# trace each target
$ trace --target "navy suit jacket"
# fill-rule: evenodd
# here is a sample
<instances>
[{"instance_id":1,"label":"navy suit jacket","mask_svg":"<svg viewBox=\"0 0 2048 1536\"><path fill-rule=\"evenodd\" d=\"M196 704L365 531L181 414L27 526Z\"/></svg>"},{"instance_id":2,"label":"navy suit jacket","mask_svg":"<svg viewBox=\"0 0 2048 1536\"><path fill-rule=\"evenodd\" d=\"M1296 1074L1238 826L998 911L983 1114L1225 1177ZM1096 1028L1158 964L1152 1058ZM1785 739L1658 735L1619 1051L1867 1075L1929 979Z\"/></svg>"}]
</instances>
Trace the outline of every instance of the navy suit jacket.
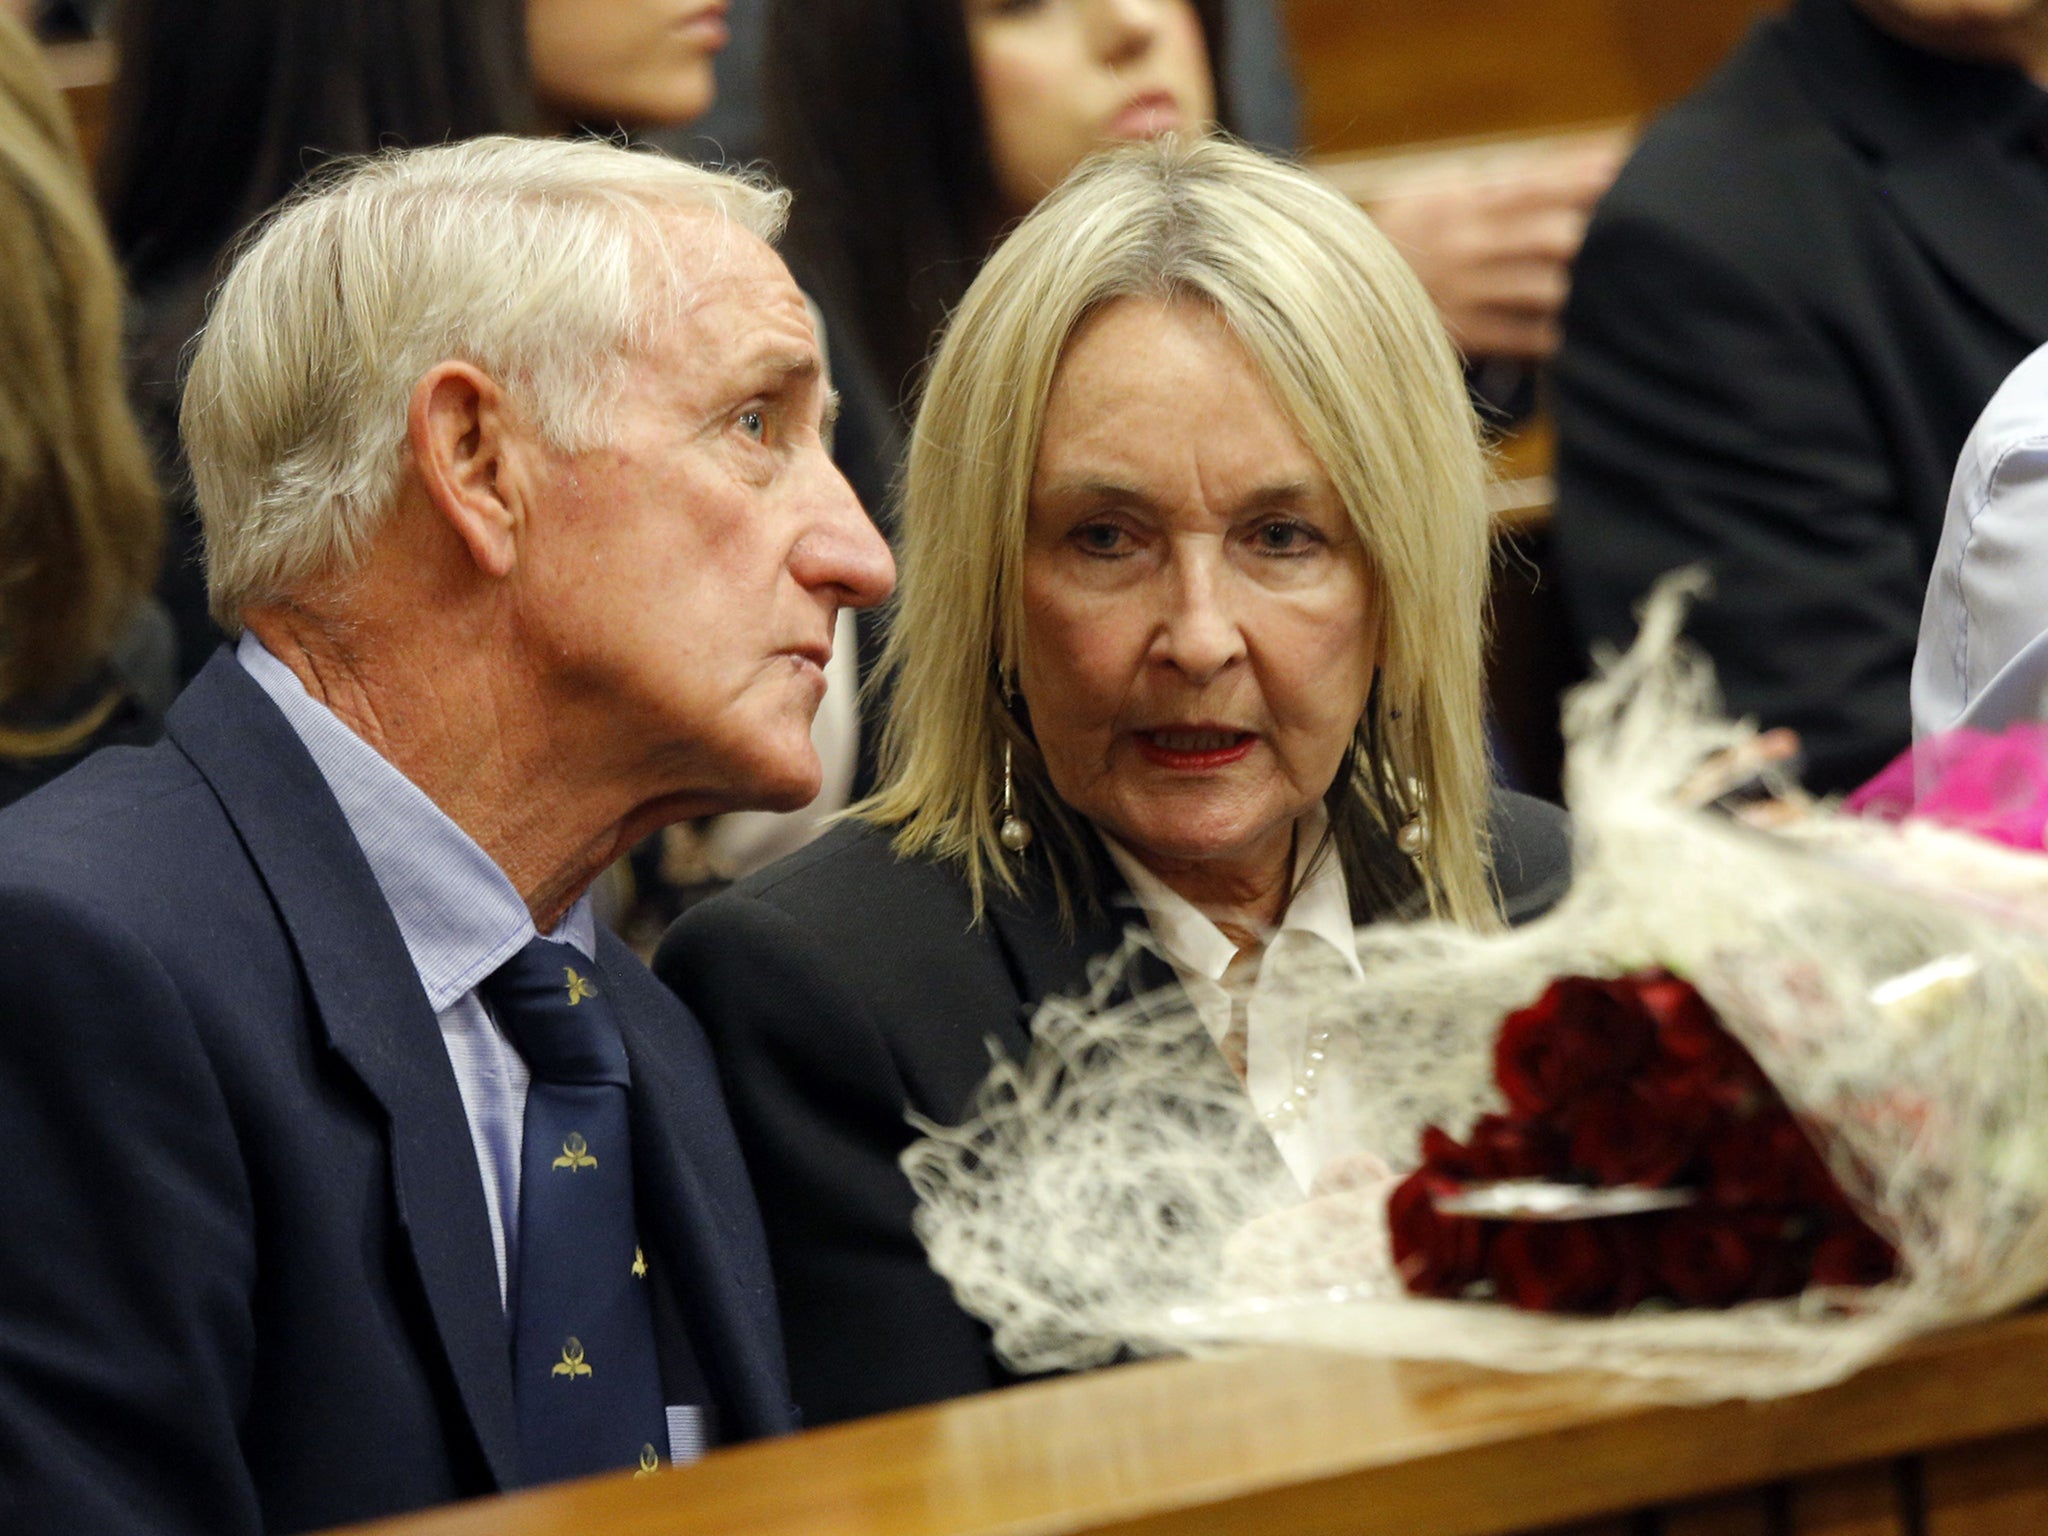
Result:
<instances>
[{"instance_id":1,"label":"navy suit jacket","mask_svg":"<svg viewBox=\"0 0 2048 1536\"><path fill-rule=\"evenodd\" d=\"M399 932L334 797L283 716L233 659L222 652L174 707L158 747L106 752L0 816L0 1115L11 1169L0 1181L0 1528L12 1533L289 1531L357 1521L519 1484L508 1342L480 1177L452 1067ZM636 1189L664 1349L687 1331L708 1377L728 1440L794 1428L760 1222L699 1026L619 943L603 934L599 954L631 1057Z\"/></svg>"}]
</instances>

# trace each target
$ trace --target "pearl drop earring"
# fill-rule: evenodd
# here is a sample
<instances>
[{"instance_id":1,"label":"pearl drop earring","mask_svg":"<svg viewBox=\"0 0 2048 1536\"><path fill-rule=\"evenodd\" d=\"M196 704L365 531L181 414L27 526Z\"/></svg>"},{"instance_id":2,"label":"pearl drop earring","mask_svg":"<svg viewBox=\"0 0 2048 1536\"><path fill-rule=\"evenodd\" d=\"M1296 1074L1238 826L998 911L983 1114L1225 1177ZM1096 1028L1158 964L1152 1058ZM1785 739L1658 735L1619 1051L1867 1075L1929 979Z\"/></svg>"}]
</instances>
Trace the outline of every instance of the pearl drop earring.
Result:
<instances>
[{"instance_id":1,"label":"pearl drop earring","mask_svg":"<svg viewBox=\"0 0 2048 1536\"><path fill-rule=\"evenodd\" d=\"M1413 814L1396 829L1394 840L1398 849L1411 859L1419 859L1428 847L1429 831L1424 803L1425 797L1422 785L1413 778L1408 778L1407 785L1409 802L1416 807Z\"/></svg>"},{"instance_id":2,"label":"pearl drop earring","mask_svg":"<svg viewBox=\"0 0 2048 1536\"><path fill-rule=\"evenodd\" d=\"M1009 853L1020 854L1030 845L1034 836L1033 828L1015 811L1013 786L1012 745L1006 741L1003 751L1002 817L998 831L999 842Z\"/></svg>"}]
</instances>

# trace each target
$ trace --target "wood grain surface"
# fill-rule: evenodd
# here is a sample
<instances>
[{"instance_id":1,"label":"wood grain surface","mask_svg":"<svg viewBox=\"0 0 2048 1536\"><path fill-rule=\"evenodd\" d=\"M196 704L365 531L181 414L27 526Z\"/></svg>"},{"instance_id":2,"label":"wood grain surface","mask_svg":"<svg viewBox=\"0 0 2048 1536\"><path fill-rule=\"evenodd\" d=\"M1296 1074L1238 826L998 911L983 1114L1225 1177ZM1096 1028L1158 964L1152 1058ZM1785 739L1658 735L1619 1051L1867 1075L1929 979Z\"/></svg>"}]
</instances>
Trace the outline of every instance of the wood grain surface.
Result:
<instances>
[{"instance_id":1,"label":"wood grain surface","mask_svg":"<svg viewBox=\"0 0 2048 1536\"><path fill-rule=\"evenodd\" d=\"M1289 0L1286 6L1303 94L1305 143L1320 154L1481 135L1518 134L1562 125L1650 114L1691 89L1722 59L1756 17L1779 7L1775 0Z\"/></svg>"},{"instance_id":2,"label":"wood grain surface","mask_svg":"<svg viewBox=\"0 0 2048 1536\"><path fill-rule=\"evenodd\" d=\"M598 1479L366 1527L385 1536L646 1536L686 1530L696 1536L1049 1536L1053 1533L1345 1533L1349 1536L1502 1536L1658 1506L1677 1506L1672 1536L1756 1530L1742 1498L1706 1503L1720 1495L1856 1468L1929 1449L1992 1441L1991 1460L1980 1450L1929 1458L1927 1536L2048 1532L2048 1315L2031 1315L1935 1337L1839 1386L1798 1398L1694 1407L1647 1406L1615 1380L1582 1375L1514 1376L1450 1365L1278 1350L1136 1364L716 1453L698 1465L646 1479ZM1882 1498L1855 1491L1851 1480L1764 1498L1794 1510L1801 1536L1886 1536Z\"/></svg>"}]
</instances>

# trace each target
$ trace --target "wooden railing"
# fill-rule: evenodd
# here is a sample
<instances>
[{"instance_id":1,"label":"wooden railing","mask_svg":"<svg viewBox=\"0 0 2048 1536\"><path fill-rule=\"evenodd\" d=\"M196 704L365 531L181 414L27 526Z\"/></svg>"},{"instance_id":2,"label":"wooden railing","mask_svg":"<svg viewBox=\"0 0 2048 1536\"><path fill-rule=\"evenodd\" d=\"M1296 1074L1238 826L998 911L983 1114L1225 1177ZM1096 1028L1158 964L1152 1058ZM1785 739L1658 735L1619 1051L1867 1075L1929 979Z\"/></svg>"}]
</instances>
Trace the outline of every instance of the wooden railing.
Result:
<instances>
[{"instance_id":1,"label":"wooden railing","mask_svg":"<svg viewBox=\"0 0 2048 1536\"><path fill-rule=\"evenodd\" d=\"M2048 1315L2035 1314L1939 1336L1834 1388L1796 1398L1687 1408L1640 1406L1615 1380L1585 1375L1509 1376L1448 1364L1391 1362L1316 1352L1261 1351L1132 1365L716 1453L697 1465L642 1479L625 1474L464 1505L358 1529L379 1536L928 1536L1185 1533L1189 1536L1497 1536L1563 1529L1584 1536L2030 1536L2048 1532Z\"/></svg>"},{"instance_id":2,"label":"wooden railing","mask_svg":"<svg viewBox=\"0 0 2048 1536\"><path fill-rule=\"evenodd\" d=\"M1326 154L1500 134L1523 134L1588 122L1646 116L1690 90L1728 51L1756 16L1782 8L1782 0L1285 0L1304 99L1304 138L1312 152Z\"/></svg>"},{"instance_id":3,"label":"wooden railing","mask_svg":"<svg viewBox=\"0 0 2048 1536\"><path fill-rule=\"evenodd\" d=\"M69 106L79 136L81 150L88 166L96 165L104 141L114 72L114 52L111 44L102 40L50 45L43 53L50 73Z\"/></svg>"}]
</instances>

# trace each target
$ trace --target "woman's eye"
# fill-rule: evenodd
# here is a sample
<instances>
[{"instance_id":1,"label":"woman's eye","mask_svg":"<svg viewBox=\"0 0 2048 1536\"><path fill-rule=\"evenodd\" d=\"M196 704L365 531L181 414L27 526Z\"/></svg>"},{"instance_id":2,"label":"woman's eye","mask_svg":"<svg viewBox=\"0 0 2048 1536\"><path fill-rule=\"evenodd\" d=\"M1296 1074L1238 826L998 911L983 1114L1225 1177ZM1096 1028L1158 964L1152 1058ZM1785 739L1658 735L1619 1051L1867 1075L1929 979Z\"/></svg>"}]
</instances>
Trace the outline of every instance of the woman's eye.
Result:
<instances>
[{"instance_id":1,"label":"woman's eye","mask_svg":"<svg viewBox=\"0 0 2048 1536\"><path fill-rule=\"evenodd\" d=\"M1275 520L1259 524L1252 532L1252 541L1259 553L1287 555L1306 553L1321 541L1321 534L1307 524L1290 520Z\"/></svg>"},{"instance_id":2,"label":"woman's eye","mask_svg":"<svg viewBox=\"0 0 2048 1536\"><path fill-rule=\"evenodd\" d=\"M1100 556L1110 556L1125 553L1128 541L1126 530L1113 522L1092 522L1082 524L1074 530L1070 537L1084 553Z\"/></svg>"}]
</instances>

